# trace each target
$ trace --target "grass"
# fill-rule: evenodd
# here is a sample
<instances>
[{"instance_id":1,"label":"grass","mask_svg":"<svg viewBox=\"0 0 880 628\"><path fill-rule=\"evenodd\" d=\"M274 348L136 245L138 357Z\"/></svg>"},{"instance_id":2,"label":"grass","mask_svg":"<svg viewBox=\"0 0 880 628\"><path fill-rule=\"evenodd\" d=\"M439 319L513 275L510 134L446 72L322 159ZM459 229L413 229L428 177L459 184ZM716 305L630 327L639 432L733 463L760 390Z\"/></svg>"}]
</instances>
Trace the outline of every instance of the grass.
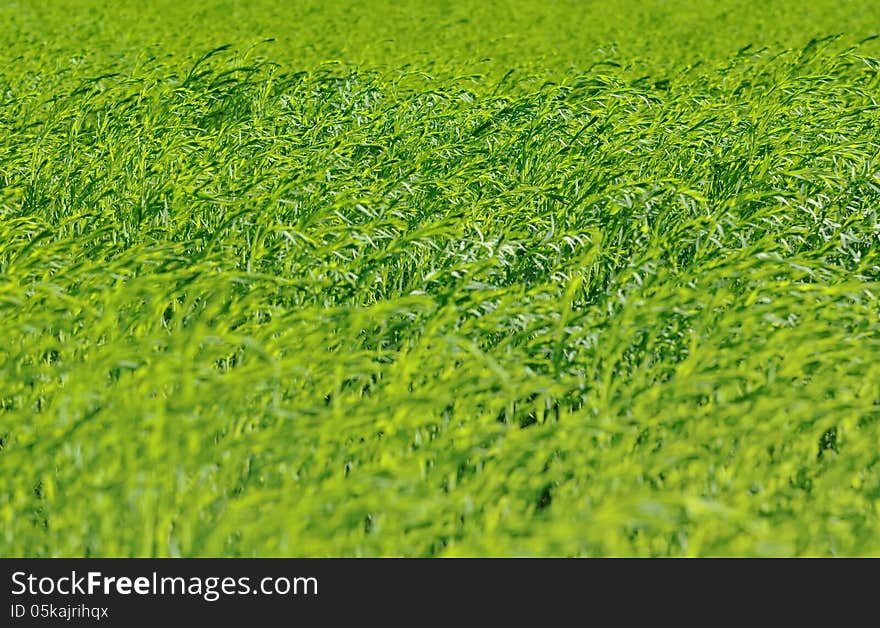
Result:
<instances>
[{"instance_id":1,"label":"grass","mask_svg":"<svg viewBox=\"0 0 880 628\"><path fill-rule=\"evenodd\" d=\"M510 556L880 555L880 217L880 50L865 25L878 24L874 2L721 2L537 3L405 3L386 15L380 3L101 2L69 0L0 5L0 511L0 556Z\"/></svg>"}]
</instances>

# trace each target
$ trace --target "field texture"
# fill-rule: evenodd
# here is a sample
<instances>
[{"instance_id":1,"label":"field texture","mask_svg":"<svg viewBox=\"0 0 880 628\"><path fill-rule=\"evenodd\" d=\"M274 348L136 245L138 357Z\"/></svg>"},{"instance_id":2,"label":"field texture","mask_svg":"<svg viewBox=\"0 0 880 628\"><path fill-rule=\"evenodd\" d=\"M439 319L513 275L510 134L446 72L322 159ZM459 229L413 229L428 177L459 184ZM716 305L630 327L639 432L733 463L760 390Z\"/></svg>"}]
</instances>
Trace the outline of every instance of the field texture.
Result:
<instances>
[{"instance_id":1,"label":"field texture","mask_svg":"<svg viewBox=\"0 0 880 628\"><path fill-rule=\"evenodd\" d=\"M880 555L880 39L880 3L872 1L722 1L499 2L18 0L0 7L0 556L501 556Z\"/></svg>"}]
</instances>

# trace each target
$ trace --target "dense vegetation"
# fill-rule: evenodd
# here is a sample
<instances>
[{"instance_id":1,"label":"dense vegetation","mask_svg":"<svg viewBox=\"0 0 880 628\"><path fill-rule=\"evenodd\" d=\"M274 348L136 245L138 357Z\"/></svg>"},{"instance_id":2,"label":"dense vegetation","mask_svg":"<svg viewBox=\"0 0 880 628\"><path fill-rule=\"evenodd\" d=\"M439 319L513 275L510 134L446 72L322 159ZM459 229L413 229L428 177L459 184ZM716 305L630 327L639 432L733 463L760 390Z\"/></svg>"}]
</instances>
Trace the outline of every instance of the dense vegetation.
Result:
<instances>
[{"instance_id":1,"label":"dense vegetation","mask_svg":"<svg viewBox=\"0 0 880 628\"><path fill-rule=\"evenodd\" d=\"M5 3L0 12L0 556L551 555L880 555L880 140L879 9L874 2L591 2L268 2L67 1Z\"/></svg>"}]
</instances>

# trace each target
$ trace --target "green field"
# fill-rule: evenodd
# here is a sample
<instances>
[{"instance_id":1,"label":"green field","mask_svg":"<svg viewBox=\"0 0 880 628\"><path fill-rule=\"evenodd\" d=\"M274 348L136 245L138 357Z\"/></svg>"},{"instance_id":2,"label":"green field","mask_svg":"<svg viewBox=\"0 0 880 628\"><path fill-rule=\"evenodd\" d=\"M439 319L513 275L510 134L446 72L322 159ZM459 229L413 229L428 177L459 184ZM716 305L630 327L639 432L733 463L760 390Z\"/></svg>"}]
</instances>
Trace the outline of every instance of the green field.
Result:
<instances>
[{"instance_id":1,"label":"green field","mask_svg":"<svg viewBox=\"0 0 880 628\"><path fill-rule=\"evenodd\" d=\"M880 4L874 0L465 1L0 0L0 556L559 556L880 555L880 38Z\"/></svg>"}]
</instances>

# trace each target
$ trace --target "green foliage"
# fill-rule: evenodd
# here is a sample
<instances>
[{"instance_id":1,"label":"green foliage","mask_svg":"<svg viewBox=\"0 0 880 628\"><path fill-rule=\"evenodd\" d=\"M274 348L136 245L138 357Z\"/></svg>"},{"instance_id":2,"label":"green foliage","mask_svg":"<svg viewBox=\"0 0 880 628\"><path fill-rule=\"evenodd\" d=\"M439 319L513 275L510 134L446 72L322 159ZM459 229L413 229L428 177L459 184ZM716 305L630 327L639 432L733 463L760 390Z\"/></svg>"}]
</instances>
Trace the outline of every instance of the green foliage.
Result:
<instances>
[{"instance_id":1,"label":"green foliage","mask_svg":"<svg viewBox=\"0 0 880 628\"><path fill-rule=\"evenodd\" d=\"M880 64L863 28L873 3L818 2L809 13L790 2L648 3L409 3L387 17L380 3L166 2L101 4L91 0L0 7L3 50L0 84L0 554L33 556L880 555L880 218Z\"/></svg>"}]
</instances>

